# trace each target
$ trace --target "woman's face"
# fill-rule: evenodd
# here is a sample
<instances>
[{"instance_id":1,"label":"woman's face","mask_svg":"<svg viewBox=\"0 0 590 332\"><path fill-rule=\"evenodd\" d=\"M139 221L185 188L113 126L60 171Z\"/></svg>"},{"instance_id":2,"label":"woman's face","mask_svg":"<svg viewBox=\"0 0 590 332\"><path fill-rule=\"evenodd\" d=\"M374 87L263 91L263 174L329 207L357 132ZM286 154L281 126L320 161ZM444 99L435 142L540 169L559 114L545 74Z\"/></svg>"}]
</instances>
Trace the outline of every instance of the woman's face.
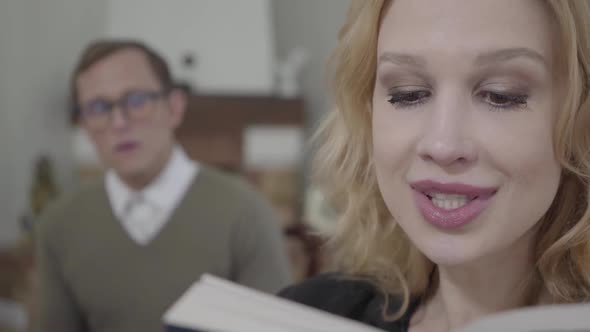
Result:
<instances>
[{"instance_id":1,"label":"woman's face","mask_svg":"<svg viewBox=\"0 0 590 332\"><path fill-rule=\"evenodd\" d=\"M557 98L553 81L553 41L550 15L539 0L484 0L395 0L386 12L380 27L377 54L378 60L372 112L374 162L379 186L388 209L416 246L435 263L446 265L464 264L514 248L530 239L535 225L548 209L556 194L560 178L560 168L552 146L552 129L558 111L554 106Z\"/></svg>"}]
</instances>

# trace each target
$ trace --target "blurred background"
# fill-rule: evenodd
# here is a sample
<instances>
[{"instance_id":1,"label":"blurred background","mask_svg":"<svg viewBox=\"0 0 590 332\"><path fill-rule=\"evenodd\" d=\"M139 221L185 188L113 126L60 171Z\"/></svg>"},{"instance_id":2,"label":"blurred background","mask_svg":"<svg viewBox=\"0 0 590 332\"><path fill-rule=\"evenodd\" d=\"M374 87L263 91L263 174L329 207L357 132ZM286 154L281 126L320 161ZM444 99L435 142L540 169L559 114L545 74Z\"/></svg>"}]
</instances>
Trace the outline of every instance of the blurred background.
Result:
<instances>
[{"instance_id":1,"label":"blurred background","mask_svg":"<svg viewBox=\"0 0 590 332\"><path fill-rule=\"evenodd\" d=\"M349 0L8 0L0 2L0 226L1 266L0 297L14 297L14 277L31 264L18 249L36 217L47 204L61 193L73 190L85 182L98 180L104 170L87 139L68 117L69 76L81 51L91 40L101 37L140 38L165 56L176 78L191 94L187 116L177 135L190 157L244 176L265 193L280 213L293 260L301 267L294 272L297 278L317 272L321 258L309 256L318 248L315 240L309 236L308 228L321 227L331 218L320 195L308 181L310 155L304 144L329 106L325 75L325 63L336 42L338 30L344 20Z\"/></svg>"}]
</instances>

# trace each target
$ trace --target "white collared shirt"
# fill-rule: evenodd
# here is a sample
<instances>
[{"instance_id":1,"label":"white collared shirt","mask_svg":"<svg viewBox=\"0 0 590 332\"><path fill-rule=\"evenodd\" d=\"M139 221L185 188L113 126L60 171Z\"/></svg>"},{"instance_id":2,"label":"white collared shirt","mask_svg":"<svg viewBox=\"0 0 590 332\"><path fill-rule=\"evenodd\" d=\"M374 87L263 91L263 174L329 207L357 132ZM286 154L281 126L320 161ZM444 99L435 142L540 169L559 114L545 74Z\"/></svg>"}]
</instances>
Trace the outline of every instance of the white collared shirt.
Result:
<instances>
[{"instance_id":1,"label":"white collared shirt","mask_svg":"<svg viewBox=\"0 0 590 332\"><path fill-rule=\"evenodd\" d=\"M134 191L125 184L113 170L108 171L105 178L107 193L112 210L132 239L141 245L145 245L155 238L169 220L172 214L183 198L198 172L200 166L188 157L181 147L176 146L173 151L170 160L157 178L141 191Z\"/></svg>"}]
</instances>

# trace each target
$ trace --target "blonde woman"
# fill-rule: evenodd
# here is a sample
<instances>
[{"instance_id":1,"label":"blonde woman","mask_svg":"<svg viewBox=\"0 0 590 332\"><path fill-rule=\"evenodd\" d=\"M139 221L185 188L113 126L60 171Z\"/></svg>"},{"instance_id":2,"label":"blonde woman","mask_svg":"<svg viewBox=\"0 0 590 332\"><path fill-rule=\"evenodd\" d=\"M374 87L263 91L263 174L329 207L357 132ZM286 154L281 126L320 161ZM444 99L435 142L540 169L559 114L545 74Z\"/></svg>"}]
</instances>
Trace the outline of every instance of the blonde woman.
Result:
<instances>
[{"instance_id":1,"label":"blonde woman","mask_svg":"<svg viewBox=\"0 0 590 332\"><path fill-rule=\"evenodd\" d=\"M336 231L330 235L340 273L324 275L282 291L282 296L390 331L452 331L486 315L515 308L548 303L576 303L590 300L590 217L588 190L590 175L590 1L586 0L476 0L353 0L333 58L333 88L336 110L329 115L318 136L322 144L317 156L319 175L341 215Z\"/></svg>"}]
</instances>

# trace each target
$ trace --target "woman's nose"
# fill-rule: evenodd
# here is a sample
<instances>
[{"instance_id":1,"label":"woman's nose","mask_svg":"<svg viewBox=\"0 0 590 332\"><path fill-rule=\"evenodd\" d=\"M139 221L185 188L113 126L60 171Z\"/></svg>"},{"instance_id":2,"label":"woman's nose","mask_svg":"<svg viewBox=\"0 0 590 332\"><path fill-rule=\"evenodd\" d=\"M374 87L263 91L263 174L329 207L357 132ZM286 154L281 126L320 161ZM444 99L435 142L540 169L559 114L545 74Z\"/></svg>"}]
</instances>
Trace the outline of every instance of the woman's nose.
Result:
<instances>
[{"instance_id":1,"label":"woman's nose","mask_svg":"<svg viewBox=\"0 0 590 332\"><path fill-rule=\"evenodd\" d=\"M427 123L423 128L423 133L417 145L417 153L423 160L435 163L442 167L447 167L456 164L465 164L473 162L477 159L477 152L476 145L472 137L473 133L471 129L471 115L468 109L469 105L461 105L461 103L447 103L442 105L436 105L430 111L430 116Z\"/></svg>"}]
</instances>

